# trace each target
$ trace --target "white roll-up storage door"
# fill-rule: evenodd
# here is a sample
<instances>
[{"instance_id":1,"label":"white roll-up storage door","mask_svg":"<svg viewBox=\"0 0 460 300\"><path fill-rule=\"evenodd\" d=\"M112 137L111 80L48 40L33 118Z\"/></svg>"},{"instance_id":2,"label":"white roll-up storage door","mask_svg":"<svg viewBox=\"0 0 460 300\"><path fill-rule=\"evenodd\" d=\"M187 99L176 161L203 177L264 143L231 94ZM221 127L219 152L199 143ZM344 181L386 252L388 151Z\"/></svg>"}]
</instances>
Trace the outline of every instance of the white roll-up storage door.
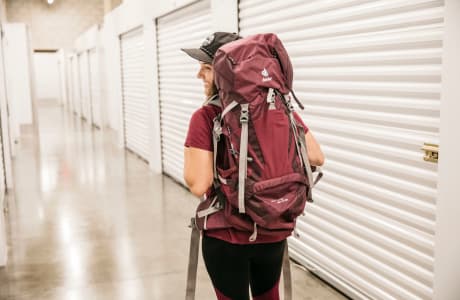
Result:
<instances>
[{"instance_id":1,"label":"white roll-up storage door","mask_svg":"<svg viewBox=\"0 0 460 300\"><path fill-rule=\"evenodd\" d=\"M2 138L0 138L0 197L0 266L5 266L7 262L7 249L6 234L5 217L5 213L3 213L5 207L4 203L5 199L5 174L6 174L3 162L4 158L3 155L3 147ZM0 52L0 59L3 59L2 52ZM4 79L3 78L3 74L1 74L0 78ZM2 87L0 92L4 93L3 92ZM0 72L4 73L2 69ZM4 97L1 94L0 97ZM0 135L2 134L0 131Z\"/></svg>"},{"instance_id":2,"label":"white roll-up storage door","mask_svg":"<svg viewBox=\"0 0 460 300\"><path fill-rule=\"evenodd\" d=\"M89 69L90 79L91 105L90 109L91 113L91 117L93 124L99 128L101 128L101 89L99 67L99 58L98 53L96 49L89 50Z\"/></svg>"},{"instance_id":3,"label":"white roll-up storage door","mask_svg":"<svg viewBox=\"0 0 460 300\"><path fill-rule=\"evenodd\" d=\"M354 298L391 299L433 299L434 238L437 185L437 165L424 161L421 147L426 143L438 144L440 103L441 58L443 31L443 1L414 0L376 1L285 1L241 0L239 5L240 13L240 34L244 36L255 33L276 32L282 40L291 56L294 67L294 91L307 107L301 114L322 146L326 156L323 179L313 194L315 202L306 208L306 216L299 218L297 228L301 236L290 239L291 254L295 259L312 268L321 276Z\"/></svg>"},{"instance_id":4,"label":"white roll-up storage door","mask_svg":"<svg viewBox=\"0 0 460 300\"><path fill-rule=\"evenodd\" d=\"M180 50L182 48L197 48L211 32L211 24L210 5L208 1L201 1L172 13L157 20L157 35L158 55L161 123L162 159L164 172L184 184L183 175L183 150L189 122L193 112L199 108L205 100L202 82L196 78L199 67L199 63Z\"/></svg>"},{"instance_id":5,"label":"white roll-up storage door","mask_svg":"<svg viewBox=\"0 0 460 300\"><path fill-rule=\"evenodd\" d=\"M81 116L89 122L91 122L90 115L90 95L89 80L88 59L86 51L82 53L78 55L78 60L80 79L80 88L81 110Z\"/></svg>"},{"instance_id":6,"label":"white roll-up storage door","mask_svg":"<svg viewBox=\"0 0 460 300\"><path fill-rule=\"evenodd\" d=\"M148 161L149 137L149 109L145 77L144 62L144 44L143 29L140 28L121 35L121 43L122 76L123 92L123 110L125 142L126 147Z\"/></svg>"},{"instance_id":7,"label":"white roll-up storage door","mask_svg":"<svg viewBox=\"0 0 460 300\"><path fill-rule=\"evenodd\" d=\"M3 143L3 135L0 131L0 183L0 207L1 211L4 208L3 203L4 198L6 189L5 181L6 175L6 171L4 163L5 158L4 160ZM0 70L2 77L3 79L3 70ZM1 214L0 218L2 218L4 214ZM0 248L4 245L0 244ZM2 230L2 228L0 225L0 230ZM2 258L3 257L0 257L0 262ZM0 54L2 54L1 51ZM1 240L0 243L2 242Z\"/></svg>"},{"instance_id":8,"label":"white roll-up storage door","mask_svg":"<svg viewBox=\"0 0 460 300\"><path fill-rule=\"evenodd\" d=\"M73 112L77 114L79 116L81 116L81 111L80 84L78 62L78 56L74 55L72 61L72 76L73 84L72 82L73 90Z\"/></svg>"}]
</instances>

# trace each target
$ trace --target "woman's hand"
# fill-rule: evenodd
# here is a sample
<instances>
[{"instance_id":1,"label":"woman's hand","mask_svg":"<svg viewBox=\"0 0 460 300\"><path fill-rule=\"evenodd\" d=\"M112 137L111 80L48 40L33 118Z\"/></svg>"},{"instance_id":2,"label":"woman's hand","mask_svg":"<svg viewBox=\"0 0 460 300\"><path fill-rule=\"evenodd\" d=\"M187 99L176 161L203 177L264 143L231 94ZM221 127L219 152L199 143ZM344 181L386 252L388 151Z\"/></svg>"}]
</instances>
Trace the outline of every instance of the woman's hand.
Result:
<instances>
[{"instance_id":1,"label":"woman's hand","mask_svg":"<svg viewBox=\"0 0 460 300\"><path fill-rule=\"evenodd\" d=\"M316 140L312 134L310 130L309 130L305 136L306 140L307 151L309 161L311 166L322 166L324 163L325 158L323 153L318 142Z\"/></svg>"}]
</instances>

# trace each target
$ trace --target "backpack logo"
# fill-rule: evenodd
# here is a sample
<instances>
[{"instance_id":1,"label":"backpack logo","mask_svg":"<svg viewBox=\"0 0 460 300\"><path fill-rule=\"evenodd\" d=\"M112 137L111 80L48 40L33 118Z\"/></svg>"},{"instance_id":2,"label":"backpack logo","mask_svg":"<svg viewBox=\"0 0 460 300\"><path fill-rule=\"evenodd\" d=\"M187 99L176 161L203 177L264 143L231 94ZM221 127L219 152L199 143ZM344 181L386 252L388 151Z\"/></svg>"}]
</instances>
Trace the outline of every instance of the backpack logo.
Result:
<instances>
[{"instance_id":1,"label":"backpack logo","mask_svg":"<svg viewBox=\"0 0 460 300\"><path fill-rule=\"evenodd\" d=\"M269 77L269 74L267 70L266 69L265 67L261 73L263 77L262 81L264 82L271 81L272 79L272 77Z\"/></svg>"}]
</instances>

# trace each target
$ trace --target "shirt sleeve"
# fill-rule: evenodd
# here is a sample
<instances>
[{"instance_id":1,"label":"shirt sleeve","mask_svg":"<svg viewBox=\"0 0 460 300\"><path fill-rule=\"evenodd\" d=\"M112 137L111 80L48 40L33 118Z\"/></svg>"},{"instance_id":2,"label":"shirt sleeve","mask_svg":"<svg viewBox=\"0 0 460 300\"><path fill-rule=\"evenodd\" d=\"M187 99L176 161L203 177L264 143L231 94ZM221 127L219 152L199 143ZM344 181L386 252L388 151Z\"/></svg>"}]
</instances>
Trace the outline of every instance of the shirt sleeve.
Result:
<instances>
[{"instance_id":1,"label":"shirt sleeve","mask_svg":"<svg viewBox=\"0 0 460 300\"><path fill-rule=\"evenodd\" d=\"M212 130L212 121L208 115L204 107L202 107L193 114L189 124L188 132L184 146L187 147L193 147L212 152L213 151Z\"/></svg>"},{"instance_id":2,"label":"shirt sleeve","mask_svg":"<svg viewBox=\"0 0 460 300\"><path fill-rule=\"evenodd\" d=\"M305 133L306 134L309 130L309 129L302 119L298 114L297 112L294 112L294 116L295 120L301 124L304 129Z\"/></svg>"}]
</instances>

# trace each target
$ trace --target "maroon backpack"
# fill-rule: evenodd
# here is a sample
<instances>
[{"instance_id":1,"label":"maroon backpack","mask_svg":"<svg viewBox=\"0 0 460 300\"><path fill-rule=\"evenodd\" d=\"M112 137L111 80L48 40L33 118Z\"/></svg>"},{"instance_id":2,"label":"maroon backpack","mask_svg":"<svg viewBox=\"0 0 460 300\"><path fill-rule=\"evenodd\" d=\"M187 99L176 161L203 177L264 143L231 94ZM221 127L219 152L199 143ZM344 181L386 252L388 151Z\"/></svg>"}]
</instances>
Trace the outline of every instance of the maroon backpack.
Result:
<instances>
[{"instance_id":1,"label":"maroon backpack","mask_svg":"<svg viewBox=\"0 0 460 300\"><path fill-rule=\"evenodd\" d=\"M195 221L199 229L212 229L233 227L238 230L253 232L249 241L256 241L258 231L267 235L284 235L291 232L295 226L296 218L303 213L307 201L312 201L311 190L314 184L311 167L308 160L304 128L294 118L290 94L292 94L301 108L303 107L292 92L293 69L288 54L278 37L273 34L258 34L223 45L217 52L213 62L215 81L219 91L219 99L212 100L208 104L221 105L223 111L214 120L213 136L214 144L214 194L199 204ZM225 164L216 164L218 149L225 149Z\"/></svg>"}]
</instances>

